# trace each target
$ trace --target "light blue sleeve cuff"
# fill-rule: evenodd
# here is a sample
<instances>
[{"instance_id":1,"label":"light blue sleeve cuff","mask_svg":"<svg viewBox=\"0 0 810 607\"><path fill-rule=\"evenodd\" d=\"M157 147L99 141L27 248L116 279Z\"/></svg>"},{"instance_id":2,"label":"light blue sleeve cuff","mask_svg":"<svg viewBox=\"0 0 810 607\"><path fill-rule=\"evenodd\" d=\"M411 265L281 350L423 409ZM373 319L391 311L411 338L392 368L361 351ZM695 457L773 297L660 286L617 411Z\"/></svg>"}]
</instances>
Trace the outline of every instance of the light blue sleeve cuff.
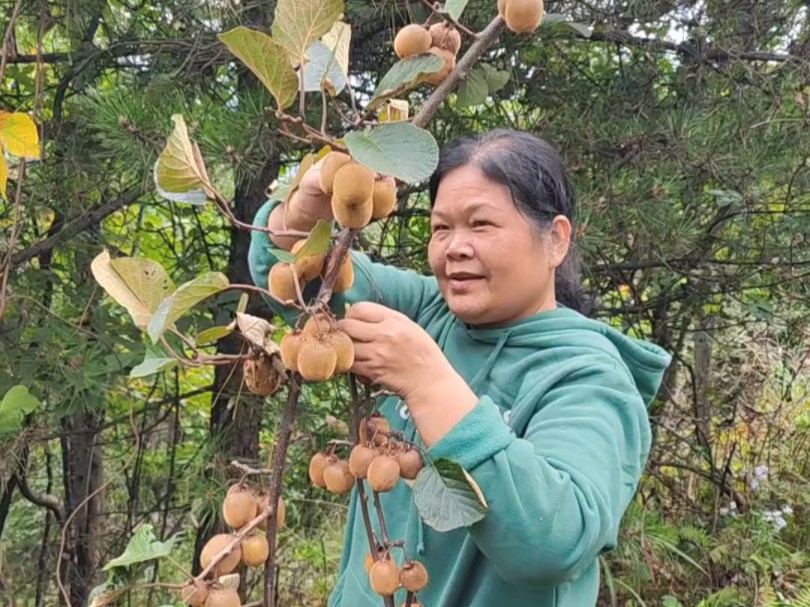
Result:
<instances>
[{"instance_id":1,"label":"light blue sleeve cuff","mask_svg":"<svg viewBox=\"0 0 810 607\"><path fill-rule=\"evenodd\" d=\"M508 446L516 437L504 421L499 410L490 397L485 395L481 397L477 405L458 422L452 429L427 451L432 459L447 458L459 464L466 470L470 471Z\"/></svg>"}]
</instances>

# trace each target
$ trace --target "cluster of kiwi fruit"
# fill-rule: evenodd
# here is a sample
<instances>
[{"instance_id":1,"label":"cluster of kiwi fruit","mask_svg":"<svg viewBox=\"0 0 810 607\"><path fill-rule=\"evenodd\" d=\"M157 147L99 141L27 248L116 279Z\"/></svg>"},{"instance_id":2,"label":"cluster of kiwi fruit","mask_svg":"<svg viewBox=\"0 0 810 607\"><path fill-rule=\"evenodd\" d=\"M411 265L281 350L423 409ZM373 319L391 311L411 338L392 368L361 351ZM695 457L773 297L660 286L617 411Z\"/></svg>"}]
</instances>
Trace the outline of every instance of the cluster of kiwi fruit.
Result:
<instances>
[{"instance_id":1,"label":"cluster of kiwi fruit","mask_svg":"<svg viewBox=\"0 0 810 607\"><path fill-rule=\"evenodd\" d=\"M317 453L311 458L309 466L309 478L314 485L337 494L344 494L350 492L356 480L364 479L375 492L387 492L393 490L400 478L414 480L424 465L418 449L400 444L393 439L389 439L390 427L384 416L377 414L361 419L359 433L362 440L353 447L348 460L341 459L332 453Z\"/></svg>"},{"instance_id":2,"label":"cluster of kiwi fruit","mask_svg":"<svg viewBox=\"0 0 810 607\"><path fill-rule=\"evenodd\" d=\"M539 27L544 15L544 4L543 0L498 0L497 4L499 15L505 20L507 28L516 33L522 34L534 32Z\"/></svg>"},{"instance_id":3,"label":"cluster of kiwi fruit","mask_svg":"<svg viewBox=\"0 0 810 607\"><path fill-rule=\"evenodd\" d=\"M239 482L229 489L222 505L222 516L227 525L236 532L245 527L269 506L269 494L264 491L257 491L244 482ZM213 575L215 579L234 572L241 564L250 567L258 567L264 565L269 555L269 545L264 533L257 531L242 539L214 568ZM181 589L182 600L191 607L240 607L241 603L237 591L231 588L223 587L215 582L195 583L191 582ZM232 543L234 536L227 533L221 533L210 538L203 548L200 555L200 564L203 569L207 568L217 554L224 550ZM278 529L284 526L286 508L284 500L280 497L274 514ZM258 530L267 531L267 518L257 526Z\"/></svg>"},{"instance_id":4,"label":"cluster of kiwi fruit","mask_svg":"<svg viewBox=\"0 0 810 607\"><path fill-rule=\"evenodd\" d=\"M350 337L336 325L335 319L326 313L316 313L307 320L303 328L294 330L283 337L280 344L282 362L288 370L299 373L306 381L325 381L336 375L347 373L354 363L354 346Z\"/></svg>"},{"instance_id":5,"label":"cluster of kiwi fruit","mask_svg":"<svg viewBox=\"0 0 810 607\"><path fill-rule=\"evenodd\" d=\"M394 49L398 57L402 59L425 53L431 53L441 58L444 62L443 67L437 72L425 76L424 81L433 86L437 86L443 82L456 66L456 58L461 46L461 37L459 32L450 24L443 22L426 27L418 24L410 24L400 29L394 40Z\"/></svg>"}]
</instances>

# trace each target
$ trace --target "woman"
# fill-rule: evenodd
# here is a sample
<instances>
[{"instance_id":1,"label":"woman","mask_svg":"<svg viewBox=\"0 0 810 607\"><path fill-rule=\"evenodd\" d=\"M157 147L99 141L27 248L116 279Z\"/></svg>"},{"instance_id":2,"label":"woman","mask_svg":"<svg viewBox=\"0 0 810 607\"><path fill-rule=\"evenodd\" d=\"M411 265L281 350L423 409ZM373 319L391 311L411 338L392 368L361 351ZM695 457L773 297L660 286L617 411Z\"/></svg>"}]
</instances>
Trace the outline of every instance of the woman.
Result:
<instances>
[{"instance_id":1,"label":"woman","mask_svg":"<svg viewBox=\"0 0 810 607\"><path fill-rule=\"evenodd\" d=\"M433 278L371 262L364 254L352 252L356 278L353 288L333 300L334 310L343 310L345 300L354 304L339 323L355 342L356 360L353 370L394 391L379 407L393 428L426 447L433 458L447 457L461 464L477 482L489 504L485 518L471 527L440 534L420 521L406 483L381 496L389 537L406 540L406 557L423 561L430 575L430 585L418 595L426 607L585 607L595 605L599 586L598 554L615 546L620 520L634 494L650 448L650 431L646 408L653 399L671 357L657 346L636 340L579 313L579 290L571 248L574 194L561 159L546 142L523 132L500 130L455 143L445 150L430 182L431 232L428 255ZM371 590L363 567L368 544L357 498L353 493L338 581L329 602L330 607L369 607L383 604ZM306 174L302 191L287 208L270 202L257 213L256 224L282 229L285 217L289 228L308 229L321 217L330 217L329 197L318 190L317 168ZM253 281L265 287L270 266L275 262L266 233L254 232L250 257ZM291 239L272 237L275 247L291 248ZM294 314L274 306L291 321Z\"/></svg>"}]
</instances>

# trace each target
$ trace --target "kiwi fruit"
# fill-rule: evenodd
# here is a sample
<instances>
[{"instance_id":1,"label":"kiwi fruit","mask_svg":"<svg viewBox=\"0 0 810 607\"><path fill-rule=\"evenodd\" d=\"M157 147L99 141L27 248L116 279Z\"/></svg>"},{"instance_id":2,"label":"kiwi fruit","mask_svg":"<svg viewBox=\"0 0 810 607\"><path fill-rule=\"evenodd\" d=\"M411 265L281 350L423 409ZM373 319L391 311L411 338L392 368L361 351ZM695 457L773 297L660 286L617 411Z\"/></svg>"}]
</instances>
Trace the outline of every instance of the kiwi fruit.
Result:
<instances>
[{"instance_id":1,"label":"kiwi fruit","mask_svg":"<svg viewBox=\"0 0 810 607\"><path fill-rule=\"evenodd\" d=\"M282 362L287 369L294 372L298 371L297 360L302 339L302 334L299 330L285 335L280 342L280 349Z\"/></svg>"},{"instance_id":2,"label":"kiwi fruit","mask_svg":"<svg viewBox=\"0 0 810 607\"><path fill-rule=\"evenodd\" d=\"M285 523L286 511L286 506L282 497L279 497L277 506L271 517L275 517L277 529L283 528ZM262 492L257 499L260 514L269 504L269 492ZM266 531L268 518L265 518L257 527Z\"/></svg>"},{"instance_id":3,"label":"kiwi fruit","mask_svg":"<svg viewBox=\"0 0 810 607\"><path fill-rule=\"evenodd\" d=\"M204 605L209 594L209 589L204 583L197 584L191 582L181 589L181 597L182 601L191 607L200 607Z\"/></svg>"},{"instance_id":4,"label":"kiwi fruit","mask_svg":"<svg viewBox=\"0 0 810 607\"><path fill-rule=\"evenodd\" d=\"M375 446L379 447L384 446L387 442L387 435L390 431L390 426L386 418L379 414L374 414L361 420L359 427L359 434L361 442L369 441L373 440Z\"/></svg>"},{"instance_id":5,"label":"kiwi fruit","mask_svg":"<svg viewBox=\"0 0 810 607\"><path fill-rule=\"evenodd\" d=\"M309 317L306 322L303 329L303 333L310 336L317 336L320 334L330 331L334 325L332 317L325 313L321 313L319 312Z\"/></svg>"},{"instance_id":6,"label":"kiwi fruit","mask_svg":"<svg viewBox=\"0 0 810 607\"><path fill-rule=\"evenodd\" d=\"M415 55L427 52L431 45L432 39L429 32L423 26L416 24L409 24L398 31L394 41L394 49L398 57L402 59Z\"/></svg>"},{"instance_id":7,"label":"kiwi fruit","mask_svg":"<svg viewBox=\"0 0 810 607\"><path fill-rule=\"evenodd\" d=\"M371 587L378 595L387 596L393 595L399 586L399 572L395 563L389 559L383 559L375 562L371 567L369 573L369 579Z\"/></svg>"},{"instance_id":8,"label":"kiwi fruit","mask_svg":"<svg viewBox=\"0 0 810 607\"><path fill-rule=\"evenodd\" d=\"M396 452L396 459L400 466L400 475L405 479L410 480L414 480L423 466L423 461L418 449L414 448Z\"/></svg>"},{"instance_id":9,"label":"kiwi fruit","mask_svg":"<svg viewBox=\"0 0 810 607\"><path fill-rule=\"evenodd\" d=\"M426 75L424 79L426 82L432 86L438 86L445 80L455 67L456 61L455 55L448 50L436 47L431 47L428 52L432 53L443 59L444 64L440 70Z\"/></svg>"},{"instance_id":10,"label":"kiwi fruit","mask_svg":"<svg viewBox=\"0 0 810 607\"><path fill-rule=\"evenodd\" d=\"M295 284L294 270L292 264L279 262L273 265L269 273L268 282L268 287L271 294L283 304L291 300L293 302L297 301L297 293ZM299 283L302 290L304 285Z\"/></svg>"},{"instance_id":11,"label":"kiwi fruit","mask_svg":"<svg viewBox=\"0 0 810 607\"><path fill-rule=\"evenodd\" d=\"M374 450L362 444L358 444L352 448L349 460L349 467L350 471L355 478L362 479L367 478L368 469L370 464L378 455Z\"/></svg>"},{"instance_id":12,"label":"kiwi fruit","mask_svg":"<svg viewBox=\"0 0 810 607\"><path fill-rule=\"evenodd\" d=\"M335 374L340 374L347 373L351 368L354 362L354 345L350 337L343 330L337 330L329 333L328 337L337 354L337 358Z\"/></svg>"},{"instance_id":13,"label":"kiwi fruit","mask_svg":"<svg viewBox=\"0 0 810 607\"><path fill-rule=\"evenodd\" d=\"M324 479L324 473L329 461L325 454L318 452L311 458L308 471L310 480L312 484L320 488L327 488Z\"/></svg>"},{"instance_id":14,"label":"kiwi fruit","mask_svg":"<svg viewBox=\"0 0 810 607\"><path fill-rule=\"evenodd\" d=\"M374 491L381 492L386 492L392 490L396 485L400 477L400 468L396 459L388 455L377 455L371 462L367 470L367 479L369 484Z\"/></svg>"},{"instance_id":15,"label":"kiwi fruit","mask_svg":"<svg viewBox=\"0 0 810 607\"><path fill-rule=\"evenodd\" d=\"M459 52L461 44L461 34L453 27L446 23L435 23L428 29L432 39L431 46L447 50L455 55Z\"/></svg>"},{"instance_id":16,"label":"kiwi fruit","mask_svg":"<svg viewBox=\"0 0 810 607\"><path fill-rule=\"evenodd\" d=\"M341 266L336 279L333 285L333 293L342 293L348 290L353 286L354 276L353 264L350 255L347 255L342 265Z\"/></svg>"},{"instance_id":17,"label":"kiwi fruit","mask_svg":"<svg viewBox=\"0 0 810 607\"><path fill-rule=\"evenodd\" d=\"M222 507L222 514L225 521L232 529L239 529L248 524L251 520L257 516L258 505L254 496L249 490L240 490L230 491L223 502Z\"/></svg>"},{"instance_id":18,"label":"kiwi fruit","mask_svg":"<svg viewBox=\"0 0 810 607\"><path fill-rule=\"evenodd\" d=\"M337 362L337 352L328 340L318 336L305 335L302 340L297 361L298 371L305 380L312 381L326 381L334 374Z\"/></svg>"},{"instance_id":19,"label":"kiwi fruit","mask_svg":"<svg viewBox=\"0 0 810 607\"><path fill-rule=\"evenodd\" d=\"M244 565L251 567L255 567L265 563L269 554L269 545L266 537L262 534L257 534L244 538L241 545L242 553L241 558Z\"/></svg>"},{"instance_id":20,"label":"kiwi fruit","mask_svg":"<svg viewBox=\"0 0 810 607\"><path fill-rule=\"evenodd\" d=\"M238 593L235 589L221 587L223 588L212 589L209 594L208 598L205 603L205 607L241 607L241 604Z\"/></svg>"},{"instance_id":21,"label":"kiwi fruit","mask_svg":"<svg viewBox=\"0 0 810 607\"><path fill-rule=\"evenodd\" d=\"M364 205L372 196L376 174L370 169L359 163L346 164L339 168L335 175L333 190L333 211L335 198L346 207L352 208Z\"/></svg>"},{"instance_id":22,"label":"kiwi fruit","mask_svg":"<svg viewBox=\"0 0 810 607\"><path fill-rule=\"evenodd\" d=\"M200 564L203 569L207 568L215 556L229 545L233 541L233 536L226 534L217 534L210 538L203 548L200 555ZM225 556L215 567L215 575L218 576L226 575L234 571L239 564L241 559L241 547L237 544L230 553ZM210 595L214 592L209 593L209 601Z\"/></svg>"},{"instance_id":23,"label":"kiwi fruit","mask_svg":"<svg viewBox=\"0 0 810 607\"><path fill-rule=\"evenodd\" d=\"M352 160L350 155L340 152L330 152L324 157L319 175L319 184L324 193L331 195L333 192L333 186L335 175L338 169Z\"/></svg>"},{"instance_id":24,"label":"kiwi fruit","mask_svg":"<svg viewBox=\"0 0 810 607\"><path fill-rule=\"evenodd\" d=\"M503 12L503 17L506 22L506 26L513 32L518 33L530 33L537 29L541 22L544 15L544 5L543 0L505 0Z\"/></svg>"},{"instance_id":25,"label":"kiwi fruit","mask_svg":"<svg viewBox=\"0 0 810 607\"><path fill-rule=\"evenodd\" d=\"M403 565L400 571L399 580L402 586L410 592L420 592L428 583L429 577L426 569L423 564L417 561L406 561Z\"/></svg>"},{"instance_id":26,"label":"kiwi fruit","mask_svg":"<svg viewBox=\"0 0 810 607\"><path fill-rule=\"evenodd\" d=\"M337 197L333 195L331 206L334 217L342 228L357 229L362 229L371 221L373 212L373 198L369 197L363 205L350 207L341 202Z\"/></svg>"},{"instance_id":27,"label":"kiwi fruit","mask_svg":"<svg viewBox=\"0 0 810 607\"><path fill-rule=\"evenodd\" d=\"M354 485L355 480L349 469L349 465L347 461L336 459L327 465L323 475L327 490L333 493L340 494L349 493Z\"/></svg>"},{"instance_id":28,"label":"kiwi fruit","mask_svg":"<svg viewBox=\"0 0 810 607\"><path fill-rule=\"evenodd\" d=\"M315 279L322 271L326 255L325 253L311 254L307 255L300 259L296 260L293 264L296 272L298 276L306 281ZM291 249L291 254L297 254L306 242L306 239L301 239L294 244Z\"/></svg>"},{"instance_id":29,"label":"kiwi fruit","mask_svg":"<svg viewBox=\"0 0 810 607\"><path fill-rule=\"evenodd\" d=\"M387 217L392 211L396 203L396 183L393 177L385 176L375 181L372 201L373 201L372 219L381 219Z\"/></svg>"},{"instance_id":30,"label":"kiwi fruit","mask_svg":"<svg viewBox=\"0 0 810 607\"><path fill-rule=\"evenodd\" d=\"M243 367L243 376L247 387L251 393L261 396L268 396L274 393L281 385L283 380L282 373L273 364L272 360L267 356L262 354L259 358L245 360Z\"/></svg>"}]
</instances>

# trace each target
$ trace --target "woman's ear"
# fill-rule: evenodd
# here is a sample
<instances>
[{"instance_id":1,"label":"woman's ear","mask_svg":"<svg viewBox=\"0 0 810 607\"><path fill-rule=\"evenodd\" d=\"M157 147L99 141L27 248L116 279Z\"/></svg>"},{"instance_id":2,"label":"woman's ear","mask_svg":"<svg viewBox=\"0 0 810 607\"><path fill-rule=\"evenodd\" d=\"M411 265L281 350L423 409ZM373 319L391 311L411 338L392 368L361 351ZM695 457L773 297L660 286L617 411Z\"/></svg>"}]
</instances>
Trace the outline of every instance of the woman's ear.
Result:
<instances>
[{"instance_id":1,"label":"woman's ear","mask_svg":"<svg viewBox=\"0 0 810 607\"><path fill-rule=\"evenodd\" d=\"M550 262L552 266L556 268L561 264L568 252L571 242L571 231L572 229L570 220L565 215L557 215L552 222L550 233Z\"/></svg>"}]
</instances>

